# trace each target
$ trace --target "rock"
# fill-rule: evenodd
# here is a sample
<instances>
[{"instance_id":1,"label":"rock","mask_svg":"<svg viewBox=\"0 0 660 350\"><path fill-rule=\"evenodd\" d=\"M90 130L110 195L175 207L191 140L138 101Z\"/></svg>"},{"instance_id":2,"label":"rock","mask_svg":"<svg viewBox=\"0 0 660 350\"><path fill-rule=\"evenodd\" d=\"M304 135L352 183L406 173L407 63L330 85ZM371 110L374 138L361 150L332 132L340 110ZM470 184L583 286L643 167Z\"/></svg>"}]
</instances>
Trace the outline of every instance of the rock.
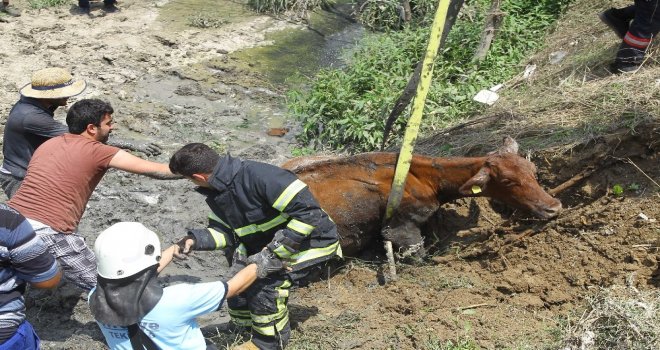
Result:
<instances>
[{"instance_id":1,"label":"rock","mask_svg":"<svg viewBox=\"0 0 660 350\"><path fill-rule=\"evenodd\" d=\"M568 52L561 50L560 51L552 52L549 56L549 60L550 64L557 64L561 62L565 57L568 53Z\"/></svg>"},{"instance_id":2,"label":"rock","mask_svg":"<svg viewBox=\"0 0 660 350\"><path fill-rule=\"evenodd\" d=\"M65 41L51 41L46 44L46 45L47 48L52 49L59 50L57 49L62 49L66 47L68 43Z\"/></svg>"}]
</instances>

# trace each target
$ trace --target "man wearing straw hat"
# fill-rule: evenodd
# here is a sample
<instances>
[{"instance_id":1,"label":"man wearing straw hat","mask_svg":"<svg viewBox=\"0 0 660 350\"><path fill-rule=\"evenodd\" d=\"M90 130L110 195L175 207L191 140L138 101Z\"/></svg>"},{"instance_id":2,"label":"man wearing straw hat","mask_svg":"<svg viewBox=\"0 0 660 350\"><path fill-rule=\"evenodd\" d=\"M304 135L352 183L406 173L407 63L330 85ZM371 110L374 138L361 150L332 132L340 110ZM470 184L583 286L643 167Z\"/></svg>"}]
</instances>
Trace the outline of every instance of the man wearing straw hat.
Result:
<instances>
[{"instance_id":1,"label":"man wearing straw hat","mask_svg":"<svg viewBox=\"0 0 660 350\"><path fill-rule=\"evenodd\" d=\"M68 99L81 93L86 89L86 83L82 80L74 80L70 73L62 68L46 68L33 73L31 82L19 90L21 97L11 110L7 119L4 132L3 151L4 160L0 169L0 185L9 199L13 196L24 178L30 160L37 147L49 139L67 132L67 127L53 118L55 110L61 106L66 106Z\"/></svg>"},{"instance_id":2,"label":"man wearing straw hat","mask_svg":"<svg viewBox=\"0 0 660 350\"><path fill-rule=\"evenodd\" d=\"M55 110L61 106L66 106L69 98L83 92L87 86L84 80L75 80L67 70L62 68L53 67L39 70L32 75L31 83L20 89L21 98L13 107L8 116L4 131L3 154L4 159L0 169L0 185L9 199L13 197L24 178L30 161L36 149L43 143L51 138L67 133L69 127L53 119ZM111 145L130 150L142 152L148 155L160 155L160 149L157 145L150 143L139 145L133 142L115 140Z\"/></svg>"}]
</instances>

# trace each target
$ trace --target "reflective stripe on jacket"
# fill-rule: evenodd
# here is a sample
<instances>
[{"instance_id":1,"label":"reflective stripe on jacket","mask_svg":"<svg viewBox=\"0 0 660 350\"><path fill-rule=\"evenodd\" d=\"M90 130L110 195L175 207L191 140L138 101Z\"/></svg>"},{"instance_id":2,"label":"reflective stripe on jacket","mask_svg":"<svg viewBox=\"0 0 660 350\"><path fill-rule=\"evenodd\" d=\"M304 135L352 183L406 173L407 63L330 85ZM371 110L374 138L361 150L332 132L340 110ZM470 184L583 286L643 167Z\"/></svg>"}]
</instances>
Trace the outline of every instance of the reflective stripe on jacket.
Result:
<instances>
[{"instance_id":1,"label":"reflective stripe on jacket","mask_svg":"<svg viewBox=\"0 0 660 350\"><path fill-rule=\"evenodd\" d=\"M289 171L269 164L235 158L227 155L218 162L208 181L212 189L200 191L208 196L206 200L213 214L209 216L209 226L204 231L194 230L197 249L208 250L236 247L240 242L245 246L248 255L257 253L273 240L275 232L282 230L284 235L294 241L301 242L298 250L291 250L282 245L274 252L279 256L290 261L290 266L295 270L307 267L341 254L336 226L315 200L307 186Z\"/></svg>"}]
</instances>

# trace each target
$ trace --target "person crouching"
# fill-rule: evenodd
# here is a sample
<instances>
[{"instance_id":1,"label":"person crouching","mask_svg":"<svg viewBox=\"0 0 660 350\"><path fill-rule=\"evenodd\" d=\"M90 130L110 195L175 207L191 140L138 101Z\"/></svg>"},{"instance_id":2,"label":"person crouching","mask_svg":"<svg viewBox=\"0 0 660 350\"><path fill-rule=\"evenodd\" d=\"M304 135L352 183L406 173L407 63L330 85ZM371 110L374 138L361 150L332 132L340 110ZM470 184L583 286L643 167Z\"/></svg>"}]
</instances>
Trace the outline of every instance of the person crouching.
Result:
<instances>
[{"instance_id":1,"label":"person crouching","mask_svg":"<svg viewBox=\"0 0 660 350\"><path fill-rule=\"evenodd\" d=\"M266 261L257 258L227 282L223 281L190 284L184 283L162 288L156 278L159 272L172 261L174 256L181 257L179 245L174 245L161 252L159 236L138 222L119 222L104 231L96 239L94 250L98 263L97 287L89 293L89 304L93 314L111 350L150 349L215 350L215 345L207 343L195 318L218 310L227 298L241 293L257 279L259 273L262 277L285 267L278 261Z\"/></svg>"}]
</instances>

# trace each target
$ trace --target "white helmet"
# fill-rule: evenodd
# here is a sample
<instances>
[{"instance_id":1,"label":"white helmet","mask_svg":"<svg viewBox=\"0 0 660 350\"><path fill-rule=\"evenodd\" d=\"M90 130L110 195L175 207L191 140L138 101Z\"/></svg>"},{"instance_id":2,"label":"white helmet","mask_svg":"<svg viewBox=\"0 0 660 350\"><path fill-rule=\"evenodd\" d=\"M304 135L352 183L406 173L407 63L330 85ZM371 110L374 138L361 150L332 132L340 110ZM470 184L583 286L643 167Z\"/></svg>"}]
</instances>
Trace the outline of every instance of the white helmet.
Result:
<instances>
[{"instance_id":1,"label":"white helmet","mask_svg":"<svg viewBox=\"0 0 660 350\"><path fill-rule=\"evenodd\" d=\"M160 242L157 234L150 230L140 223L134 222L119 222L104 230L97 238L95 242L94 249L98 265L98 274L102 277L109 279L119 279L131 276L153 265L158 264L161 254Z\"/></svg>"}]
</instances>

